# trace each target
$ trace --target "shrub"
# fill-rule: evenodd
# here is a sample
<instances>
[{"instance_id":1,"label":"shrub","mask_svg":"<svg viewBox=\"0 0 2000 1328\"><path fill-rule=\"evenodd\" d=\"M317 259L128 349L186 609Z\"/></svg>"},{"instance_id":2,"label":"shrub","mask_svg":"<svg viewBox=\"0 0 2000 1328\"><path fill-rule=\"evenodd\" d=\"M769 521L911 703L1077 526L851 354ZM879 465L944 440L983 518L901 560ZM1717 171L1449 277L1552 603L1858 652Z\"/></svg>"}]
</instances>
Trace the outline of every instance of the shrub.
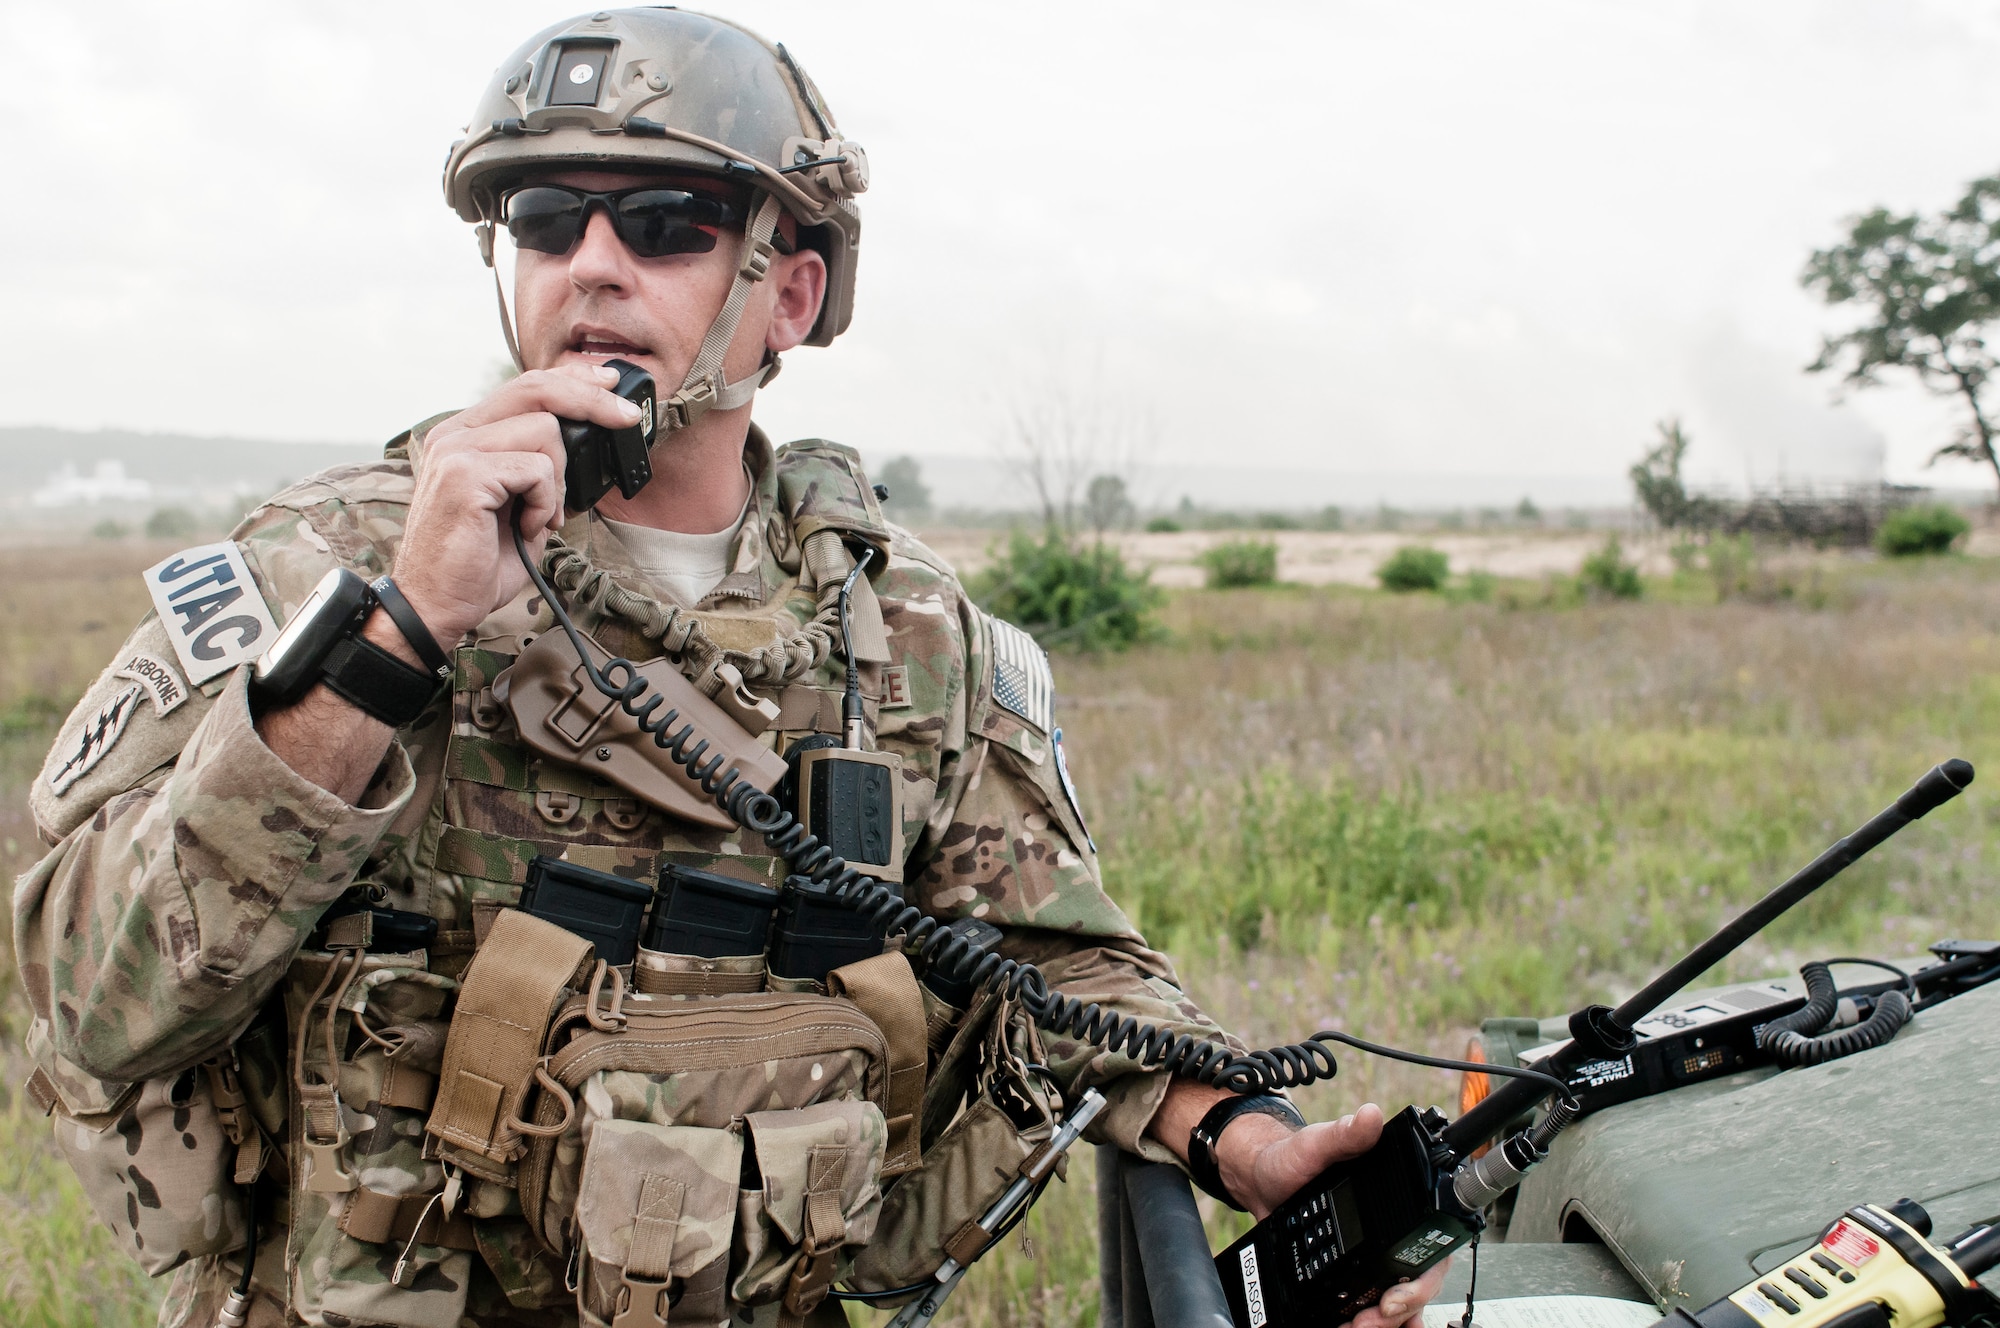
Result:
<instances>
[{"instance_id":1,"label":"shrub","mask_svg":"<svg viewBox=\"0 0 2000 1328\"><path fill-rule=\"evenodd\" d=\"M1398 549L1375 573L1385 589L1393 592L1436 591L1443 587L1449 575L1448 558L1442 551L1423 545L1408 545Z\"/></svg>"},{"instance_id":2,"label":"shrub","mask_svg":"<svg viewBox=\"0 0 2000 1328\"><path fill-rule=\"evenodd\" d=\"M1614 598L1635 599L1641 596L1643 588L1638 567L1624 560L1621 543L1615 533L1607 536L1604 545L1585 559L1579 573L1579 588L1588 594L1594 593Z\"/></svg>"},{"instance_id":3,"label":"shrub","mask_svg":"<svg viewBox=\"0 0 2000 1328\"><path fill-rule=\"evenodd\" d=\"M1494 597L1498 582L1493 573L1483 570L1474 570L1465 574L1462 585L1458 588L1457 597L1469 602L1482 603L1490 602Z\"/></svg>"},{"instance_id":4,"label":"shrub","mask_svg":"<svg viewBox=\"0 0 2000 1328\"><path fill-rule=\"evenodd\" d=\"M1274 585L1277 578L1277 546L1269 541L1246 540L1226 542L1214 545L1202 552L1199 559L1206 572L1206 582L1210 589L1221 589Z\"/></svg>"},{"instance_id":5,"label":"shrub","mask_svg":"<svg viewBox=\"0 0 2000 1328\"><path fill-rule=\"evenodd\" d=\"M92 527L91 532L94 538L113 540L122 539L131 533L130 528L115 519L107 518L99 521Z\"/></svg>"},{"instance_id":6,"label":"shrub","mask_svg":"<svg viewBox=\"0 0 2000 1328\"><path fill-rule=\"evenodd\" d=\"M1262 530L1290 530L1298 528L1299 522L1292 516L1284 512L1266 511L1255 514L1253 521L1255 528Z\"/></svg>"},{"instance_id":7,"label":"shrub","mask_svg":"<svg viewBox=\"0 0 2000 1328\"><path fill-rule=\"evenodd\" d=\"M1100 543L1086 545L1074 542L1052 529L1038 541L1017 530L1004 553L997 554L989 567L971 579L969 589L980 606L1030 632L1046 647L1117 650L1163 634L1154 618L1164 594L1149 582L1149 573L1128 568L1115 547Z\"/></svg>"},{"instance_id":8,"label":"shrub","mask_svg":"<svg viewBox=\"0 0 2000 1328\"><path fill-rule=\"evenodd\" d=\"M1165 516L1156 516L1145 523L1144 530L1150 533L1177 533L1183 530L1183 525L1173 517Z\"/></svg>"},{"instance_id":9,"label":"shrub","mask_svg":"<svg viewBox=\"0 0 2000 1328\"><path fill-rule=\"evenodd\" d=\"M148 537L177 539L189 537L196 532L195 517L185 509L178 507L159 508L151 513L145 522L144 531Z\"/></svg>"},{"instance_id":10,"label":"shrub","mask_svg":"<svg viewBox=\"0 0 2000 1328\"><path fill-rule=\"evenodd\" d=\"M1883 523L1876 537L1877 548L1883 553L1893 557L1916 556L1947 553L1958 538L1971 529L1968 521L1953 508L1940 504L1903 508L1890 514Z\"/></svg>"}]
</instances>

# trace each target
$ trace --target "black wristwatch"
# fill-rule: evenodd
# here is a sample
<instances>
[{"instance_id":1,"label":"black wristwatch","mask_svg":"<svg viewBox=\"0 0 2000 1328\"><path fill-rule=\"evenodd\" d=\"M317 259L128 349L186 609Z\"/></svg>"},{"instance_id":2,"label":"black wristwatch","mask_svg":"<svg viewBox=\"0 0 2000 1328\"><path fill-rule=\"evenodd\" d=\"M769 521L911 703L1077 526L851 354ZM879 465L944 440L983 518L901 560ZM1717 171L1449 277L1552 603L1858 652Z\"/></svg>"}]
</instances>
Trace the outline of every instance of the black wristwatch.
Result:
<instances>
[{"instance_id":1,"label":"black wristwatch","mask_svg":"<svg viewBox=\"0 0 2000 1328\"><path fill-rule=\"evenodd\" d=\"M1188 1147L1188 1169L1193 1182L1205 1192L1238 1211L1246 1211L1245 1206L1237 1201L1222 1181L1213 1151L1227 1125L1241 1114L1263 1114L1286 1120L1297 1130L1306 1124L1302 1115L1288 1099L1274 1094L1225 1097L1213 1106L1191 1132Z\"/></svg>"},{"instance_id":2,"label":"black wristwatch","mask_svg":"<svg viewBox=\"0 0 2000 1328\"><path fill-rule=\"evenodd\" d=\"M294 703L318 681L372 717L392 727L406 726L419 716L449 676L451 667L431 634L386 576L373 587L346 567L329 571L252 670L251 691L261 706L281 707ZM428 669L414 667L360 635L361 627L377 606L385 607ZM384 581L394 598L390 600L379 592Z\"/></svg>"}]
</instances>

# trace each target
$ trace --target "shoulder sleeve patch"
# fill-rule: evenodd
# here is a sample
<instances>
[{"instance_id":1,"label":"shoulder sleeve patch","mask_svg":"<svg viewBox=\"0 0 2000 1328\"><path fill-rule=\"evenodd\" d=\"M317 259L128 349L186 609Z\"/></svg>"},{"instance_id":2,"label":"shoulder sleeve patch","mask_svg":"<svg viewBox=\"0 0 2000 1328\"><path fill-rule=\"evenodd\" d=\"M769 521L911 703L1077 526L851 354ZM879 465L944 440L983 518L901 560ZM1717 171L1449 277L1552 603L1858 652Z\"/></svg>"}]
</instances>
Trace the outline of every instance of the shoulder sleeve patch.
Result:
<instances>
[{"instance_id":1,"label":"shoulder sleeve patch","mask_svg":"<svg viewBox=\"0 0 2000 1328\"><path fill-rule=\"evenodd\" d=\"M987 613L991 666L990 689L995 702L1046 734L1052 729L1054 692L1053 680L1046 654L1032 636L1012 624Z\"/></svg>"},{"instance_id":2,"label":"shoulder sleeve patch","mask_svg":"<svg viewBox=\"0 0 2000 1328\"><path fill-rule=\"evenodd\" d=\"M140 683L131 683L120 689L91 716L86 717L75 739L67 748L59 744L54 756L61 759L55 762L48 778L51 791L59 797L99 763L123 734L139 704L144 688Z\"/></svg>"},{"instance_id":3,"label":"shoulder sleeve patch","mask_svg":"<svg viewBox=\"0 0 2000 1328\"><path fill-rule=\"evenodd\" d=\"M189 682L196 685L260 656L277 634L277 627L239 547L232 540L183 550L144 572L144 581Z\"/></svg>"},{"instance_id":4,"label":"shoulder sleeve patch","mask_svg":"<svg viewBox=\"0 0 2000 1328\"><path fill-rule=\"evenodd\" d=\"M28 796L38 828L50 844L73 831L110 799L142 783L156 769L173 761L215 701L200 688L187 687L170 663L169 627L154 616L146 617L66 719Z\"/></svg>"}]
</instances>

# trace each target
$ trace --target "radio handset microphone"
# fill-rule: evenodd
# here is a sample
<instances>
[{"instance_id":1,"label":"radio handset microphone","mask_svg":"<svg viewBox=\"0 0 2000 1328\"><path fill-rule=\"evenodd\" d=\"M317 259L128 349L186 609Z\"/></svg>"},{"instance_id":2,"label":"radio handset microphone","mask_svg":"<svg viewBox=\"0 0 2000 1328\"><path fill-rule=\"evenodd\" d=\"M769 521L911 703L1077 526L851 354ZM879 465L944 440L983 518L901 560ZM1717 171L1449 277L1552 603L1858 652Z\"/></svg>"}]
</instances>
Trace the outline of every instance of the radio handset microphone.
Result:
<instances>
[{"instance_id":1,"label":"radio handset microphone","mask_svg":"<svg viewBox=\"0 0 2000 1328\"><path fill-rule=\"evenodd\" d=\"M592 509L614 485L627 500L636 496L652 477L649 452L657 439L658 421L655 381L649 372L623 359L610 359L604 365L620 373L612 392L640 407L636 423L614 429L587 420L557 419L568 460L565 475L565 506L574 512Z\"/></svg>"}]
</instances>

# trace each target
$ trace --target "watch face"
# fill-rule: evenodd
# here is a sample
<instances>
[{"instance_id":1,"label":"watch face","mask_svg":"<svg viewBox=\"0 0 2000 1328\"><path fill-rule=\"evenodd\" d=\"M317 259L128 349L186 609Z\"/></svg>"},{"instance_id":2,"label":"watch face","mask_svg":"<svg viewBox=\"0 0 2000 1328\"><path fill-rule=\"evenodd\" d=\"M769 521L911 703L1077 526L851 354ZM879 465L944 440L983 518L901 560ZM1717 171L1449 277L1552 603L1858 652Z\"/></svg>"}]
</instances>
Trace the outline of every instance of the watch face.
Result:
<instances>
[{"instance_id":1,"label":"watch face","mask_svg":"<svg viewBox=\"0 0 2000 1328\"><path fill-rule=\"evenodd\" d=\"M283 668L292 652L315 623L319 612L327 600L323 581L321 587L316 588L287 624L256 666L258 676L263 677Z\"/></svg>"},{"instance_id":2,"label":"watch face","mask_svg":"<svg viewBox=\"0 0 2000 1328\"><path fill-rule=\"evenodd\" d=\"M358 614L369 605L367 583L349 569L336 568L325 575L298 611L293 614L266 653L257 661L252 673L252 687L264 698L288 705L314 683L329 650L352 630Z\"/></svg>"}]
</instances>

